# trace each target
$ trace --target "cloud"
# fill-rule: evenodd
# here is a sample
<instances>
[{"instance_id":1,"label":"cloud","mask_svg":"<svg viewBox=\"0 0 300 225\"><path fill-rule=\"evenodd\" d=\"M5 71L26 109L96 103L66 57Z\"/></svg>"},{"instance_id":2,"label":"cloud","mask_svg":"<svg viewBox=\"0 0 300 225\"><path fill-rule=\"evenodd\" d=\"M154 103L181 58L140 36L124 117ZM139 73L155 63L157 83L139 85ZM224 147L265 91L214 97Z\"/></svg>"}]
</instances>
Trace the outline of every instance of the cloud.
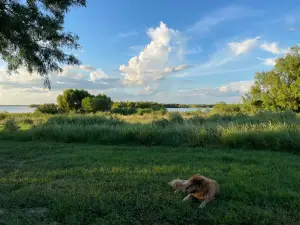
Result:
<instances>
[{"instance_id":1,"label":"cloud","mask_svg":"<svg viewBox=\"0 0 300 225\"><path fill-rule=\"evenodd\" d=\"M168 67L164 69L164 72L167 73L174 72L178 72L186 69L192 66L188 65L189 64L183 64L178 66L171 68L173 67Z\"/></svg>"},{"instance_id":2,"label":"cloud","mask_svg":"<svg viewBox=\"0 0 300 225\"><path fill-rule=\"evenodd\" d=\"M279 48L278 43L276 42L265 42L259 47L265 51L270 52L274 54L282 54L288 52L288 49L283 49Z\"/></svg>"},{"instance_id":3,"label":"cloud","mask_svg":"<svg viewBox=\"0 0 300 225\"><path fill-rule=\"evenodd\" d=\"M226 85L222 85L219 90L224 93L229 92L238 92L242 94L244 94L250 91L251 87L253 86L254 82L255 81L252 80L248 81L244 81L232 82Z\"/></svg>"},{"instance_id":4,"label":"cloud","mask_svg":"<svg viewBox=\"0 0 300 225\"><path fill-rule=\"evenodd\" d=\"M121 79L117 78L109 77L103 70L99 69L95 69L91 66L85 65L75 66L68 65L63 67L64 71L61 73L54 73L48 74L52 84L52 91L63 90L67 88L79 88L95 90L100 89L108 89L114 87L118 87ZM22 91L32 89L31 93L32 92L40 92L36 87L42 87L43 85L42 78L36 73L29 74L25 69L21 68L18 73L14 73L10 75L6 73L6 70L0 68L0 83L2 89L14 88L18 88Z\"/></svg>"},{"instance_id":5,"label":"cloud","mask_svg":"<svg viewBox=\"0 0 300 225\"><path fill-rule=\"evenodd\" d=\"M140 95L149 95L153 94L154 90L154 88L149 86L146 86L143 90L139 90L137 93Z\"/></svg>"},{"instance_id":6,"label":"cloud","mask_svg":"<svg viewBox=\"0 0 300 225\"><path fill-rule=\"evenodd\" d=\"M131 85L148 86L152 83L165 77L166 77L169 72L185 69L185 67L181 66L169 69L168 65L170 62L171 57L177 54L182 44L182 37L179 31L168 28L162 21L158 27L154 28L150 28L147 33L151 41L138 55L133 57L129 60L127 65L120 65L119 69L124 77L123 82L124 85Z\"/></svg>"},{"instance_id":7,"label":"cloud","mask_svg":"<svg viewBox=\"0 0 300 225\"><path fill-rule=\"evenodd\" d=\"M289 30L292 31L300 31L300 28L292 27L290 27Z\"/></svg>"},{"instance_id":8,"label":"cloud","mask_svg":"<svg viewBox=\"0 0 300 225\"><path fill-rule=\"evenodd\" d=\"M131 31L127 32L122 32L116 35L116 38L125 38L133 36L137 36L138 34L138 32L134 31Z\"/></svg>"},{"instance_id":9,"label":"cloud","mask_svg":"<svg viewBox=\"0 0 300 225\"><path fill-rule=\"evenodd\" d=\"M230 48L235 54L236 55L240 55L248 52L254 48L257 44L258 40L262 37L256 37L254 38L250 38L240 42L234 42L228 43L228 45Z\"/></svg>"},{"instance_id":10,"label":"cloud","mask_svg":"<svg viewBox=\"0 0 300 225\"><path fill-rule=\"evenodd\" d=\"M276 42L267 42L263 43L260 47L262 47L260 48L268 52L270 52L274 54L280 54L281 51L280 50L278 46L278 43Z\"/></svg>"},{"instance_id":11,"label":"cloud","mask_svg":"<svg viewBox=\"0 0 300 225\"><path fill-rule=\"evenodd\" d=\"M89 81L96 82L97 80L106 79L108 78L108 75L104 73L101 69L97 69L99 70L93 71L90 73L90 77Z\"/></svg>"},{"instance_id":12,"label":"cloud","mask_svg":"<svg viewBox=\"0 0 300 225\"><path fill-rule=\"evenodd\" d=\"M89 71L93 71L94 69L92 66L88 65L82 65L78 66L74 66L77 67L83 70Z\"/></svg>"},{"instance_id":13,"label":"cloud","mask_svg":"<svg viewBox=\"0 0 300 225\"><path fill-rule=\"evenodd\" d=\"M196 64L193 65L188 76L200 76L213 74L220 73L230 73L234 72L239 71L249 70L249 68L236 69L232 69L228 70L228 68L225 70L219 69L222 67L227 65L228 64L233 62L233 61L238 59L239 55L237 55L233 52L232 52L227 43L227 45L225 48L221 48L214 52L206 62L203 62Z\"/></svg>"},{"instance_id":14,"label":"cloud","mask_svg":"<svg viewBox=\"0 0 300 225\"><path fill-rule=\"evenodd\" d=\"M262 61L263 64L269 66L275 66L277 57L271 58L263 58L257 57L258 60Z\"/></svg>"},{"instance_id":15,"label":"cloud","mask_svg":"<svg viewBox=\"0 0 300 225\"><path fill-rule=\"evenodd\" d=\"M47 93L51 92L50 90L39 87L34 87L30 88L24 88L20 89L21 92L25 92L38 93Z\"/></svg>"},{"instance_id":16,"label":"cloud","mask_svg":"<svg viewBox=\"0 0 300 225\"><path fill-rule=\"evenodd\" d=\"M214 27L218 26L219 24L234 20L236 19L245 17L251 14L251 11L243 7L237 6L230 6L223 8L216 11L206 16L189 27L188 26L187 32L194 32L200 34L202 34L209 31L210 30Z\"/></svg>"},{"instance_id":17,"label":"cloud","mask_svg":"<svg viewBox=\"0 0 300 225\"><path fill-rule=\"evenodd\" d=\"M228 84L223 85L219 87L206 88L192 89L182 89L177 91L177 95L182 96L184 96L188 98L197 98L197 97L202 99L209 98L214 98L216 102L217 101L224 101L228 102L228 99L230 99L229 103L230 102L235 102L239 101L241 96L248 92L253 84L253 81L240 81L236 82L232 82Z\"/></svg>"}]
</instances>

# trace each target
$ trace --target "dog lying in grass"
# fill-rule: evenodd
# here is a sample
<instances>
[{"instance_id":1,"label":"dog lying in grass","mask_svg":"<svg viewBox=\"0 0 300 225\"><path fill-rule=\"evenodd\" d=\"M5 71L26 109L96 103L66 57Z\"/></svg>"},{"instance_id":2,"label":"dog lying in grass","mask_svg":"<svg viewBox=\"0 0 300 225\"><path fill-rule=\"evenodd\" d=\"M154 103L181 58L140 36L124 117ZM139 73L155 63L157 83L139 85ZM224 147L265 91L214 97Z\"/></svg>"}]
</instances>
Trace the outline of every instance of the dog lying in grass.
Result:
<instances>
[{"instance_id":1,"label":"dog lying in grass","mask_svg":"<svg viewBox=\"0 0 300 225\"><path fill-rule=\"evenodd\" d=\"M193 199L191 198L196 198L201 201L202 201L199 207L200 208L204 208L206 204L210 202L215 199L215 198L219 193L219 184L214 180L205 177L200 175L194 175L187 180L181 180L177 179L169 182L169 184L175 191L175 193L179 191L180 190L185 191L189 194L182 200L185 201Z\"/></svg>"}]
</instances>

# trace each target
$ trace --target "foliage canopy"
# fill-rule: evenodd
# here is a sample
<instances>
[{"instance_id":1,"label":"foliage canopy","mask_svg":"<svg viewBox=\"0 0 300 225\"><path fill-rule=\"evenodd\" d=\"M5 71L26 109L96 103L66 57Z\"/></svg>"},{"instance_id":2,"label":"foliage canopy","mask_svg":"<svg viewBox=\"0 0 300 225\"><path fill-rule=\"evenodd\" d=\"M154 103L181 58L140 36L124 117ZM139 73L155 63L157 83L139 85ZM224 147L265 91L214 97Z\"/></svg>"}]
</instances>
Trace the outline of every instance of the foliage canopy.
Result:
<instances>
[{"instance_id":1,"label":"foliage canopy","mask_svg":"<svg viewBox=\"0 0 300 225\"><path fill-rule=\"evenodd\" d=\"M300 46L294 46L284 57L276 59L276 64L274 69L266 72L262 72L256 73L254 85L252 87L249 94L244 96L244 103L250 107L255 110L279 111L288 110L292 110L296 112L300 112Z\"/></svg>"},{"instance_id":2,"label":"foliage canopy","mask_svg":"<svg viewBox=\"0 0 300 225\"><path fill-rule=\"evenodd\" d=\"M50 82L47 75L51 71L62 72L61 64L79 64L79 60L72 54L65 53L65 48L73 49L77 49L81 46L78 43L78 36L64 31L64 19L65 15L72 6L86 6L86 0L29 0L25 1L11 0L0 0L0 55L4 61L8 62L8 72L17 71L21 66L26 68L30 73L34 71L38 72L44 79L44 87L51 88Z\"/></svg>"}]
</instances>

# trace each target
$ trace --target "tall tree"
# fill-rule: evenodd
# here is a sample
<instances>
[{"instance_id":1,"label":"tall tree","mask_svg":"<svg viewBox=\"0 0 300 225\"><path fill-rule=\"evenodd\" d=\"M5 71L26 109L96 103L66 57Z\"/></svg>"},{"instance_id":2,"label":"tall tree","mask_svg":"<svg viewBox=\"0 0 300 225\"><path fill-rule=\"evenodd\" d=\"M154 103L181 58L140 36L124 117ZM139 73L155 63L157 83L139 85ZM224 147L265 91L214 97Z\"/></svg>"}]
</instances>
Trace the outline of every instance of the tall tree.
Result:
<instances>
[{"instance_id":1,"label":"tall tree","mask_svg":"<svg viewBox=\"0 0 300 225\"><path fill-rule=\"evenodd\" d=\"M82 111L82 100L86 98L86 97L90 97L93 95L89 94L86 90L80 89L82 90L74 89L66 89L63 93L62 95L58 95L57 100L58 108L63 111L67 112L74 111L79 112L77 111Z\"/></svg>"},{"instance_id":2,"label":"tall tree","mask_svg":"<svg viewBox=\"0 0 300 225\"><path fill-rule=\"evenodd\" d=\"M292 110L296 112L300 112L300 46L295 46L283 57L276 60L276 64L274 68L270 71L266 72L257 73L255 77L255 82L251 89L250 93L244 97L244 102L249 105L254 106L255 108L259 107L261 109L273 111L282 110Z\"/></svg>"},{"instance_id":3,"label":"tall tree","mask_svg":"<svg viewBox=\"0 0 300 225\"><path fill-rule=\"evenodd\" d=\"M79 60L72 54L68 54L64 52L63 48L77 49L81 46L78 43L78 36L64 31L64 19L65 15L72 6L86 6L86 0L28 0L24 1L18 0L0 0L0 55L4 61L8 62L8 72L15 71L22 66L30 72L37 71L44 79L44 83L45 87L51 88L47 74L53 71L62 72L61 64L79 64Z\"/></svg>"},{"instance_id":4,"label":"tall tree","mask_svg":"<svg viewBox=\"0 0 300 225\"><path fill-rule=\"evenodd\" d=\"M87 97L82 100L82 106L84 110L84 111L89 113L92 112L94 113L98 111L108 111L111 109L112 105L112 101L110 97L109 97L104 94L100 94L96 96Z\"/></svg>"}]
</instances>

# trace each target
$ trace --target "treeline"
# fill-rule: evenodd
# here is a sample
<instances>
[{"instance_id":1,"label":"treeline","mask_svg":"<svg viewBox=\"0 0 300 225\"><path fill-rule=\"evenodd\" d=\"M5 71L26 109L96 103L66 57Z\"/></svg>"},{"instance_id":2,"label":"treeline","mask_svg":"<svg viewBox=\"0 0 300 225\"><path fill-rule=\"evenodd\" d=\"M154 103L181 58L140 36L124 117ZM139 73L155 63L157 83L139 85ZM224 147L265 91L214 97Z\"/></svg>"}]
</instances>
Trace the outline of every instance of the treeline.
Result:
<instances>
[{"instance_id":1,"label":"treeline","mask_svg":"<svg viewBox=\"0 0 300 225\"><path fill-rule=\"evenodd\" d=\"M215 105L213 104L177 104L171 103L169 104L163 104L165 108L211 108Z\"/></svg>"},{"instance_id":2,"label":"treeline","mask_svg":"<svg viewBox=\"0 0 300 225\"><path fill-rule=\"evenodd\" d=\"M138 114L142 115L145 113L151 113L156 111L160 111L163 113L167 112L166 111L166 109L163 104L162 104L155 102L145 102L141 101L137 102L127 101L128 102L123 102L119 101L121 102L114 102L112 108L111 112L113 113L125 115Z\"/></svg>"},{"instance_id":3,"label":"treeline","mask_svg":"<svg viewBox=\"0 0 300 225\"><path fill-rule=\"evenodd\" d=\"M36 108L41 105L43 104L30 104L29 107L32 108Z\"/></svg>"},{"instance_id":4,"label":"treeline","mask_svg":"<svg viewBox=\"0 0 300 225\"><path fill-rule=\"evenodd\" d=\"M164 105L156 102L129 102L113 102L110 97L109 97L104 94L92 95L88 91L81 89L66 89L63 93L57 97L57 104L52 103L37 105L39 104L33 104L29 106L37 109L35 111L49 114L66 113L74 112L75 113L88 113L105 112L109 112L126 115L134 114L138 113L139 114L150 113L156 111L166 112Z\"/></svg>"}]
</instances>

